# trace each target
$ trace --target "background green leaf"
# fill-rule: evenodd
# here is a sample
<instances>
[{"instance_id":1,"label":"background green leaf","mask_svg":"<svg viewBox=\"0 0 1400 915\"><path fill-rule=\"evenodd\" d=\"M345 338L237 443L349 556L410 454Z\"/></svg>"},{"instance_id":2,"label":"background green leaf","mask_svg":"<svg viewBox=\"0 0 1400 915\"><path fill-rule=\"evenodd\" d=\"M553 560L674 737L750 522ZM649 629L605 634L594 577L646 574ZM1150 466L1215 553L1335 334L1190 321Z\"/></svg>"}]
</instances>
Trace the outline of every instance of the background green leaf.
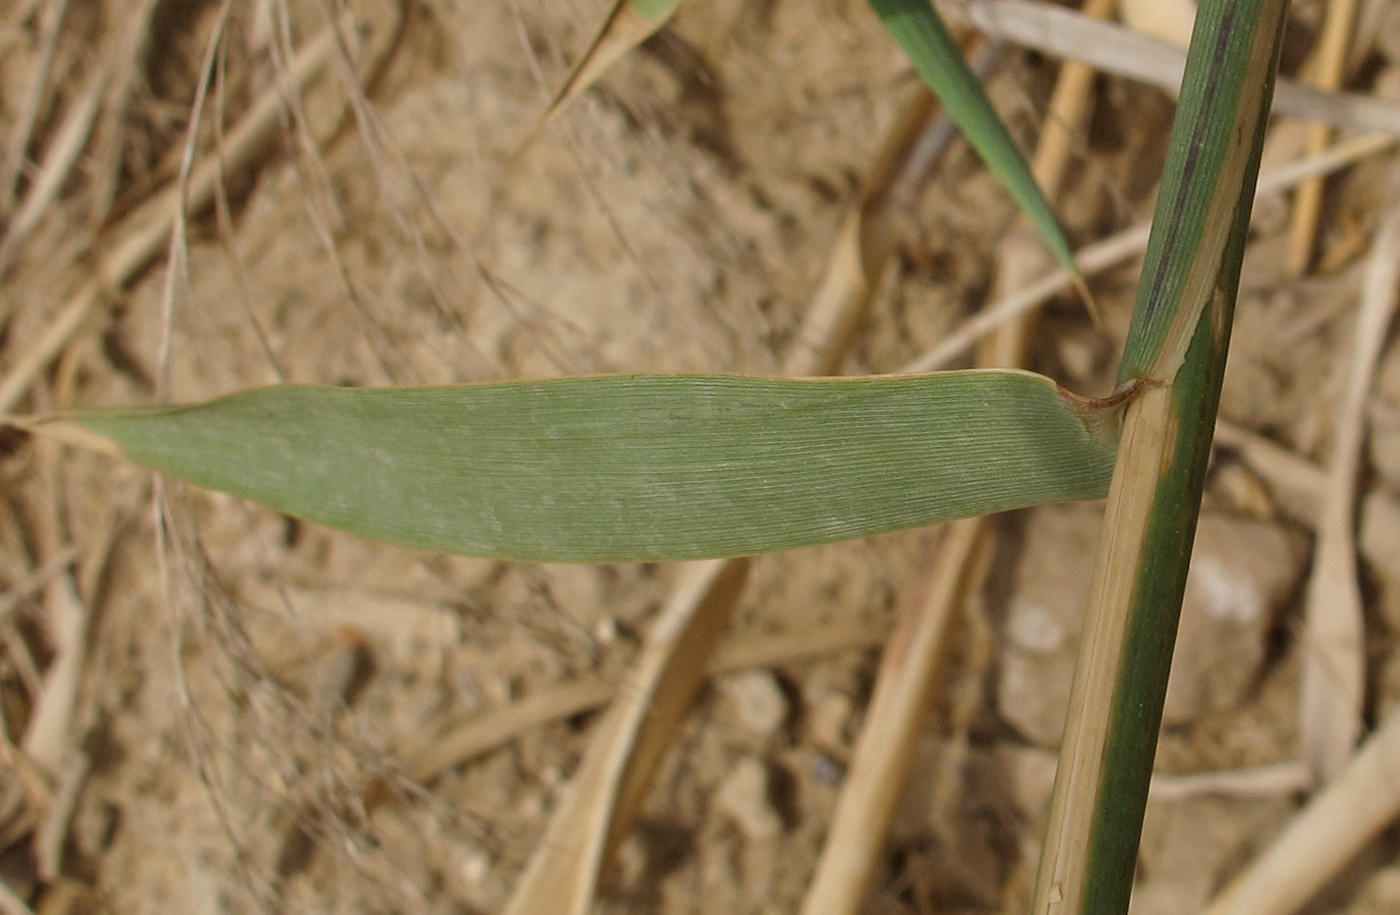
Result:
<instances>
[{"instance_id":1,"label":"background green leaf","mask_svg":"<svg viewBox=\"0 0 1400 915\"><path fill-rule=\"evenodd\" d=\"M1034 177L1025 158L987 98L980 82L968 67L959 48L929 0L869 0L872 7L928 85L941 100L950 115L999 180L1031 220L1044 243L1062 267L1077 273L1073 252L1049 203Z\"/></svg>"},{"instance_id":2,"label":"background green leaf","mask_svg":"<svg viewBox=\"0 0 1400 915\"><path fill-rule=\"evenodd\" d=\"M664 20L673 14L680 4L680 0L630 0L632 7L640 14L646 18L653 20Z\"/></svg>"}]
</instances>

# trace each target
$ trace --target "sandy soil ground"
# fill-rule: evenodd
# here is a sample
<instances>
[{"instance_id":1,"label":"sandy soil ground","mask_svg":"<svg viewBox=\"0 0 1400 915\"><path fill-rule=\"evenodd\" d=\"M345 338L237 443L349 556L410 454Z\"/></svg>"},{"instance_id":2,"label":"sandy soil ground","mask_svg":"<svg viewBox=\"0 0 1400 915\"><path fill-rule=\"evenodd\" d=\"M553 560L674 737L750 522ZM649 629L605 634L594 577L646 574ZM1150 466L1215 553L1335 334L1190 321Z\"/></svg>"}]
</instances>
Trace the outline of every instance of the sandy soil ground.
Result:
<instances>
[{"instance_id":1,"label":"sandy soil ground","mask_svg":"<svg viewBox=\"0 0 1400 915\"><path fill-rule=\"evenodd\" d=\"M319 75L294 85L295 58L326 25L330 2L168 4L143 0L28 2L0 8L0 371L19 367L76 301L79 319L8 411L195 400L262 383L431 384L614 371L776 373L882 138L919 89L867 4L844 0L696 3L624 61L527 149L519 147L603 12L601 3L539 0L362 4ZM600 709L625 674L678 573L669 565L541 566L432 555L372 544L9 431L0 446L0 705L7 739L0 777L0 872L6 912L501 912L587 746ZM1289 821L1307 794L1296 778L1302 606L1313 546L1320 467L1329 457L1368 245L1389 199L1393 154L1364 161L1328 184L1314 270L1297 280L1284 270L1290 208L1285 197L1261 205L1241 300L1221 416L1295 458L1294 485L1238 449L1221 449L1212 471L1158 765L1165 777L1245 769L1222 790L1172 780L1148 808L1135 912L1194 912ZM766 645L777 659L729 670L703 688L597 901L598 912L795 912L803 899L859 733L883 638L919 578L933 532L917 531L758 559L725 645ZM866 910L877 913L1021 911L1033 876L1102 508L1075 504L999 518L990 586L967 605ZM959 140L900 225L905 242L842 366L849 373L896 371L958 327L988 295L995 247L1016 221L1013 206ZM1093 117L1076 138L1061 213L1077 245L1101 238L1149 214L1173 107L1165 93L1105 76L1093 84ZM1368 642L1368 721L1381 719L1400 693L1400 351L1389 345L1370 400L1359 528ZM1106 393L1130 312L1136 263L1093 280L1105 327L1097 331L1070 298L1049 303L1034 343L1035 366L1085 394ZM1385 833L1315 904L1316 912L1382 913L1400 908L1395 832ZM114 267L179 177L190 133L200 160L229 162L212 206L157 234L133 267ZM1057 71L1053 59L1013 50L989 84L1020 141L1032 145ZM1400 95L1400 3L1384 0L1351 79L1355 91ZM490 714L558 697L557 711L456 751L450 738ZM1320 3L1296 10L1285 62L1296 71L1320 28ZM265 138L240 163L237 130L281 86ZM67 143L76 153L31 225L24 209ZM818 653L784 653L785 638L823 628L846 635ZM1299 132L1279 129L1270 154L1287 158Z\"/></svg>"}]
</instances>

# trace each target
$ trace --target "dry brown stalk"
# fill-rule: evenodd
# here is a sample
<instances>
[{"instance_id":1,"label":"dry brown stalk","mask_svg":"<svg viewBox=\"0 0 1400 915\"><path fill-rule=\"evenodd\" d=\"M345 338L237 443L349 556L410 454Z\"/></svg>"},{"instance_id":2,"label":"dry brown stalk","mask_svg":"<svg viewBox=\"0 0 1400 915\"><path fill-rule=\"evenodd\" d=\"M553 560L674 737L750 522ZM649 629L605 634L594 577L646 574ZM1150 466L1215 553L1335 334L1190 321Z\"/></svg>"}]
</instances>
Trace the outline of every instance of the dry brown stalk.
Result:
<instances>
[{"instance_id":1,"label":"dry brown stalk","mask_svg":"<svg viewBox=\"0 0 1400 915\"><path fill-rule=\"evenodd\" d=\"M1359 484L1357 477L1364 438L1367 402L1373 378L1396 304L1396 290L1400 283L1400 173L1395 172L1390 210L1374 240L1363 283L1359 314L1351 351L1346 358L1347 380L1334 425L1334 438L1305 613L1303 645L1303 678L1300 714L1302 754L1320 783L1342 770L1361 732L1365 684L1365 638L1354 529Z\"/></svg>"},{"instance_id":2,"label":"dry brown stalk","mask_svg":"<svg viewBox=\"0 0 1400 915\"><path fill-rule=\"evenodd\" d=\"M59 38L68 7L68 0L54 0L45 5L42 11L40 50L28 89L20 106L19 115L6 152L4 161L0 163L0 209L8 210L13 202L30 143L46 97Z\"/></svg>"},{"instance_id":3,"label":"dry brown stalk","mask_svg":"<svg viewBox=\"0 0 1400 915\"><path fill-rule=\"evenodd\" d=\"M1073 287L1075 278L1067 271L1057 268L1032 284L1011 293L977 314L936 346L904 367L903 371L913 373L934 371L946 367L970 347L1005 323L1042 304L1048 299ZM1329 173L1361 159L1376 155L1395 144L1393 138L1373 136L1356 138L1336 144L1327 151L1260 175L1258 197L1294 186L1308 176ZM1123 263L1145 250L1151 224L1143 222L1080 249L1076 254L1076 261L1082 274L1087 277Z\"/></svg>"},{"instance_id":4,"label":"dry brown stalk","mask_svg":"<svg viewBox=\"0 0 1400 915\"><path fill-rule=\"evenodd\" d=\"M598 876L630 829L653 772L706 673L711 652L727 624L748 576L749 561L740 559L688 563L683 569L681 582L648 633L637 668L598 727L588 750L506 909L507 915L532 915L539 912L583 914L592 904Z\"/></svg>"},{"instance_id":5,"label":"dry brown stalk","mask_svg":"<svg viewBox=\"0 0 1400 915\"><path fill-rule=\"evenodd\" d=\"M1289 915L1302 907L1373 838L1400 814L1400 780L1394 776L1400 761L1400 715L1393 711L1336 776L1291 822L1269 848L1228 884L1203 915Z\"/></svg>"},{"instance_id":6,"label":"dry brown stalk","mask_svg":"<svg viewBox=\"0 0 1400 915\"><path fill-rule=\"evenodd\" d=\"M1122 76L1175 92L1179 87L1185 61L1185 50L1169 42L1106 22L1099 22L1054 4L1029 0L973 0L967 10L974 24L990 36L1002 38L1032 49L1089 63L1102 72ZM1303 119L1324 122L1338 128L1400 136L1400 103L1352 93L1328 92L1287 79L1279 79L1273 101L1274 111Z\"/></svg>"},{"instance_id":7,"label":"dry brown stalk","mask_svg":"<svg viewBox=\"0 0 1400 915\"><path fill-rule=\"evenodd\" d=\"M1305 68L1305 79L1322 90L1336 90L1340 88L1346 67L1347 56L1357 12L1357 0L1333 0L1327 4L1323 28L1315 56ZM1311 262L1321 208L1324 185L1322 178L1312 178L1300 185L1296 192L1287 268L1293 276L1305 274ZM1309 129L1306 148L1309 154L1319 154L1329 145L1332 129L1327 124L1314 124Z\"/></svg>"},{"instance_id":8,"label":"dry brown stalk","mask_svg":"<svg viewBox=\"0 0 1400 915\"><path fill-rule=\"evenodd\" d=\"M601 708L617 695L621 684L610 678L596 677L577 680L536 693L502 708L444 728L439 735L420 748L408 749L402 753L404 774L412 781L424 783L501 745L531 728ZM890 634L885 626L848 622L761 638L749 638L726 642L717 650L709 669L710 677L740 669L770 667L852 648L869 648L883 643Z\"/></svg>"},{"instance_id":9,"label":"dry brown stalk","mask_svg":"<svg viewBox=\"0 0 1400 915\"><path fill-rule=\"evenodd\" d=\"M78 594L74 576L66 566L64 571L48 580L42 591L46 632L55 649L55 655L44 674L42 687L37 696L20 747L34 763L51 775L59 773L76 737L72 725L87 649L89 613ZM68 540L63 524L65 494L61 486L57 469L57 447L50 444L36 444L45 491L37 518L40 544L46 558L60 555L67 548Z\"/></svg>"}]
</instances>

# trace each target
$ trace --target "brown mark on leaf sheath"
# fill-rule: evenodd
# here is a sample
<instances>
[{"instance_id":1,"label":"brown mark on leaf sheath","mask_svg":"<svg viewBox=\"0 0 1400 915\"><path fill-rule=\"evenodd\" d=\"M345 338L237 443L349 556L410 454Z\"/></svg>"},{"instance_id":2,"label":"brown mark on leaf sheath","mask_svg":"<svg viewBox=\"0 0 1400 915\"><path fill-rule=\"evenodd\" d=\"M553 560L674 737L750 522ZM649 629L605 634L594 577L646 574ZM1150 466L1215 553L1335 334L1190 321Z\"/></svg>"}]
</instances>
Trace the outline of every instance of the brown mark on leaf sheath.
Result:
<instances>
[{"instance_id":1,"label":"brown mark on leaf sheath","mask_svg":"<svg viewBox=\"0 0 1400 915\"><path fill-rule=\"evenodd\" d=\"M1083 396L1057 385L1057 392L1063 401L1082 423L1094 441L1107 448L1115 448L1120 437L1123 415L1127 405L1146 388L1160 386L1159 382L1148 379L1134 379L1128 381L1107 396L1094 398Z\"/></svg>"}]
</instances>

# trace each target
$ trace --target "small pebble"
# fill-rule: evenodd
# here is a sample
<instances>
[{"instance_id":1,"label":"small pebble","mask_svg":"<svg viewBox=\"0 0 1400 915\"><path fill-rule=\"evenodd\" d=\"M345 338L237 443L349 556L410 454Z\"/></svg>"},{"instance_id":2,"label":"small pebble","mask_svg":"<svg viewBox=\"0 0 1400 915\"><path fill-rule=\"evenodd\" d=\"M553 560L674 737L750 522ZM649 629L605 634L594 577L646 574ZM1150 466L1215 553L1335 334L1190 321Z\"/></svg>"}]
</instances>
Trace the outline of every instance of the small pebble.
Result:
<instances>
[{"instance_id":1,"label":"small pebble","mask_svg":"<svg viewBox=\"0 0 1400 915\"><path fill-rule=\"evenodd\" d=\"M771 839L779 835L782 828L781 820L769 801L770 774L766 765L757 758L751 756L742 758L721 784L715 795L716 809L732 822L747 839L757 842Z\"/></svg>"},{"instance_id":2,"label":"small pebble","mask_svg":"<svg viewBox=\"0 0 1400 915\"><path fill-rule=\"evenodd\" d=\"M853 713L852 700L841 692L825 692L812 704L808 717L808 730L812 743L827 751L844 751L849 745L847 727Z\"/></svg>"},{"instance_id":3,"label":"small pebble","mask_svg":"<svg viewBox=\"0 0 1400 915\"><path fill-rule=\"evenodd\" d=\"M492 866L492 861L489 855L482 851L472 851L463 856L460 867L463 878L471 884L482 884L490 874Z\"/></svg>"},{"instance_id":4,"label":"small pebble","mask_svg":"<svg viewBox=\"0 0 1400 915\"><path fill-rule=\"evenodd\" d=\"M594 626L594 637L598 644L604 646L613 645L619 638L619 629L616 619L611 616L606 616Z\"/></svg>"},{"instance_id":5,"label":"small pebble","mask_svg":"<svg viewBox=\"0 0 1400 915\"><path fill-rule=\"evenodd\" d=\"M846 767L839 761L823 754L817 757L813 767L813 774L817 781L829 785L839 785L844 781L846 774Z\"/></svg>"},{"instance_id":6,"label":"small pebble","mask_svg":"<svg viewBox=\"0 0 1400 915\"><path fill-rule=\"evenodd\" d=\"M771 736L782 726L789 713L787 698L773 675L767 671L751 670L730 676L721 681L721 690L742 728L760 736Z\"/></svg>"}]
</instances>

